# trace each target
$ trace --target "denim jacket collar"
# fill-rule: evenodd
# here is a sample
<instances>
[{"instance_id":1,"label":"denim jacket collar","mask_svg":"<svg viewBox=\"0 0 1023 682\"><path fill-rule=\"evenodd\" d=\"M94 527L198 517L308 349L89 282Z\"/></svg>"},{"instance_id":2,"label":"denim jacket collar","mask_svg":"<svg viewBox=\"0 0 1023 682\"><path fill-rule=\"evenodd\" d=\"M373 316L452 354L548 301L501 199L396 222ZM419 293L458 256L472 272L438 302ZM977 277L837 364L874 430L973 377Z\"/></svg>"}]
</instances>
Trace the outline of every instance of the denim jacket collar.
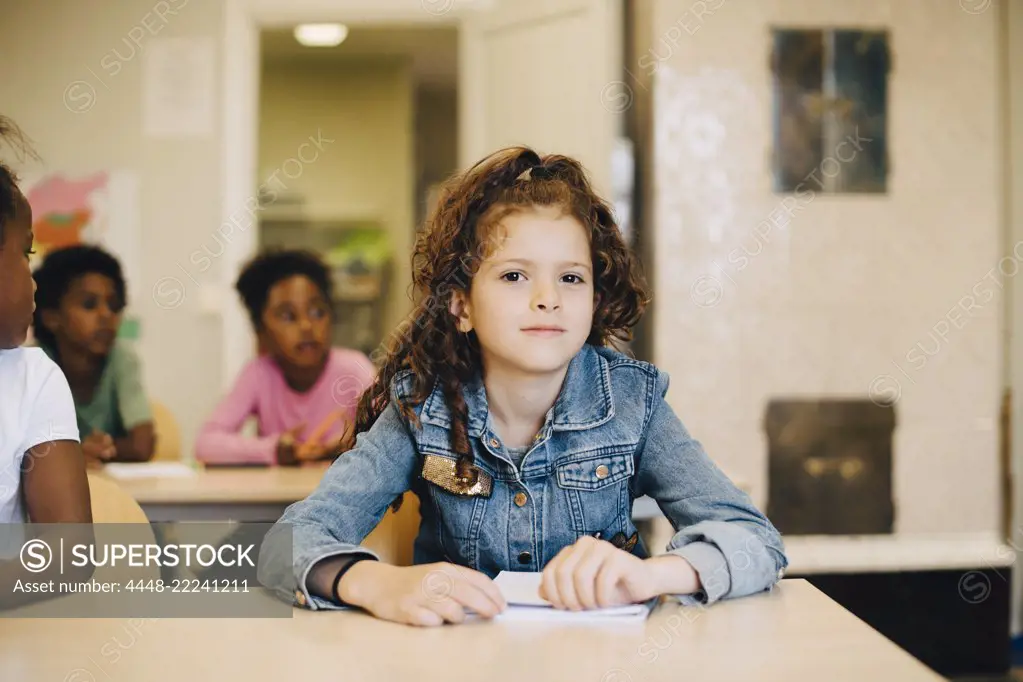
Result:
<instances>
[{"instance_id":1,"label":"denim jacket collar","mask_svg":"<svg viewBox=\"0 0 1023 682\"><path fill-rule=\"evenodd\" d=\"M614 416L614 404L608 362L592 345L586 343L570 362L562 388L554 405L548 413L544 429L550 424L553 429L565 431L589 429L605 423ZM481 437L489 428L489 413L485 389L481 378L478 374L476 379L463 388L469 415L468 429L470 437ZM450 414L440 386L436 386L425 401L421 416L423 422L450 429L451 421Z\"/></svg>"}]
</instances>

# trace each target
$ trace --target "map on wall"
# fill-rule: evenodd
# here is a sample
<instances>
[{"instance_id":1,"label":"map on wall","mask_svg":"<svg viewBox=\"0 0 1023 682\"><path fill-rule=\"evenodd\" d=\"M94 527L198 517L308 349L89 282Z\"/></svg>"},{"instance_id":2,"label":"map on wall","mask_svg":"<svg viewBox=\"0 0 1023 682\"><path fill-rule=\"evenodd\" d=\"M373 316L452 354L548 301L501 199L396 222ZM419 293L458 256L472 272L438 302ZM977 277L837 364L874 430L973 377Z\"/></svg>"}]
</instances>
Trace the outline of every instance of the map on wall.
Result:
<instances>
[{"instance_id":1,"label":"map on wall","mask_svg":"<svg viewBox=\"0 0 1023 682\"><path fill-rule=\"evenodd\" d=\"M96 241L102 236L105 221L102 213L105 207L108 179L107 173L101 172L81 179L71 179L59 174L47 176L28 190L26 195L33 212L33 225L38 255L43 256L47 250L80 244L84 241Z\"/></svg>"},{"instance_id":2,"label":"map on wall","mask_svg":"<svg viewBox=\"0 0 1023 682\"><path fill-rule=\"evenodd\" d=\"M80 175L72 175L58 172L27 180L22 189L32 209L35 240L32 268L36 268L49 251L79 244L94 244L111 252L120 261L128 287L128 302L120 332L122 337L135 339L139 333L138 319L131 305L140 285L140 229L139 225L137 179L133 173L125 172L99 171Z\"/></svg>"}]
</instances>

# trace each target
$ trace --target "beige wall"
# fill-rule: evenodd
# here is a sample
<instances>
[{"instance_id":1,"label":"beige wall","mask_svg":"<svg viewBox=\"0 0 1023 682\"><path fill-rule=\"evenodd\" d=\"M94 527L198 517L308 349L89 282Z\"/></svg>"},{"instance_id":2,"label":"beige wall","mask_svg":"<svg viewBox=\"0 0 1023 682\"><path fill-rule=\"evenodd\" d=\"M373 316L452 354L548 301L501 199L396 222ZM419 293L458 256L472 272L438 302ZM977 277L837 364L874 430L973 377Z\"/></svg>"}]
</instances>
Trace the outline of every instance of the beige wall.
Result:
<instances>
[{"instance_id":1,"label":"beige wall","mask_svg":"<svg viewBox=\"0 0 1023 682\"><path fill-rule=\"evenodd\" d=\"M385 329L393 329L410 308L406 291L410 280L407 257L414 236L414 184L413 93L410 69L405 63L376 61L331 65L302 62L274 62L264 66L260 92L259 167L261 180L283 165L310 136L323 138L321 154L308 164L291 164L293 179L285 177L288 193L296 193L304 199L301 214L316 218L369 220L383 224L389 233L396 257ZM305 159L313 159L313 148L307 148Z\"/></svg>"},{"instance_id":2,"label":"beige wall","mask_svg":"<svg viewBox=\"0 0 1023 682\"><path fill-rule=\"evenodd\" d=\"M998 14L993 8L971 15L954 2L855 0L841 3L810 0L738 0L700 4L715 11L696 17L688 0L655 0L653 52L633 68L655 69L655 172L656 320L653 359L672 375L671 404L713 457L734 476L750 483L758 502L766 502L767 445L762 423L767 400L780 397L898 395L894 482L897 532L995 531L1000 519L997 419L1002 378L1003 280L996 269L1002 254L1002 196ZM889 93L889 151L892 167L887 196L816 196L789 219L778 220L782 197L770 191L771 83L768 61L772 26L888 28L894 60ZM967 314L954 308L972 292L977 306ZM944 322L951 329L944 340L932 334Z\"/></svg>"},{"instance_id":3,"label":"beige wall","mask_svg":"<svg viewBox=\"0 0 1023 682\"><path fill-rule=\"evenodd\" d=\"M141 317L142 335L139 345L147 388L152 397L165 402L181 421L184 443L191 443L198 423L220 396L220 317L201 312L199 291L218 279L221 266L215 259L204 273L190 264L189 255L206 243L221 221L221 177L220 118L215 119L213 134L200 139L166 140L148 138L142 133L142 55L149 41L169 36L205 36L219 46L223 28L221 3L173 0L166 4L178 13L155 16L153 0L119 0L113 3L84 3L67 0L24 2L7 0L0 4L0 43L4 66L0 86L2 112L16 120L33 139L43 163L19 168L28 173L63 172L75 175L101 169L132 171L139 178L142 278L134 288L133 306ZM157 303L153 296L154 285L173 276L184 288ZM218 46L215 78L220 79Z\"/></svg>"},{"instance_id":4,"label":"beige wall","mask_svg":"<svg viewBox=\"0 0 1023 682\"><path fill-rule=\"evenodd\" d=\"M429 88L419 87L415 93L416 186L416 224L420 225L425 216L426 192L431 185L441 182L457 170L458 104L456 89Z\"/></svg>"}]
</instances>

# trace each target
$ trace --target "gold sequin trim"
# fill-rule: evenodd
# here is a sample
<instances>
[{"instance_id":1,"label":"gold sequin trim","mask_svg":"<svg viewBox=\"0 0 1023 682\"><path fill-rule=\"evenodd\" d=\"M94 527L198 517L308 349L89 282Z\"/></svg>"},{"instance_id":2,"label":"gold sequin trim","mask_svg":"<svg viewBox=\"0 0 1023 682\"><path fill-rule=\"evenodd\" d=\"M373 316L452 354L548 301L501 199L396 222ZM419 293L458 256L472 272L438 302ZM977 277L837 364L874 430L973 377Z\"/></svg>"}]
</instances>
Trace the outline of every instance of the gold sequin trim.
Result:
<instances>
[{"instance_id":1,"label":"gold sequin trim","mask_svg":"<svg viewBox=\"0 0 1023 682\"><path fill-rule=\"evenodd\" d=\"M422 472L422 478L453 494L468 497L491 497L493 482L491 476L477 467L471 467L472 476L468 479L460 478L457 474L456 461L439 455L426 455L424 461Z\"/></svg>"}]
</instances>

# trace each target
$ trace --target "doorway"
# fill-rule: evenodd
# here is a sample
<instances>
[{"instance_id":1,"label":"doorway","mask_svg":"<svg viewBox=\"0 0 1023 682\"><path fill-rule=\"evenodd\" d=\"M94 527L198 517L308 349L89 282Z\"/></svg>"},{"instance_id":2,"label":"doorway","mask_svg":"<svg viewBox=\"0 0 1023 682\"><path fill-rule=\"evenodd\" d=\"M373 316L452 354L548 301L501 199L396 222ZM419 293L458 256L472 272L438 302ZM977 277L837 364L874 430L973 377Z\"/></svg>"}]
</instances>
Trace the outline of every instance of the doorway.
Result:
<instances>
[{"instance_id":1,"label":"doorway","mask_svg":"<svg viewBox=\"0 0 1023 682\"><path fill-rule=\"evenodd\" d=\"M335 292L333 344L370 354L410 311L407 257L435 187L457 168L458 32L454 25L370 25L316 24L331 43L342 37L338 44L310 45L301 43L303 25L261 30L257 174L264 186L257 232L259 248L302 248L317 252L332 270Z\"/></svg>"}]
</instances>

